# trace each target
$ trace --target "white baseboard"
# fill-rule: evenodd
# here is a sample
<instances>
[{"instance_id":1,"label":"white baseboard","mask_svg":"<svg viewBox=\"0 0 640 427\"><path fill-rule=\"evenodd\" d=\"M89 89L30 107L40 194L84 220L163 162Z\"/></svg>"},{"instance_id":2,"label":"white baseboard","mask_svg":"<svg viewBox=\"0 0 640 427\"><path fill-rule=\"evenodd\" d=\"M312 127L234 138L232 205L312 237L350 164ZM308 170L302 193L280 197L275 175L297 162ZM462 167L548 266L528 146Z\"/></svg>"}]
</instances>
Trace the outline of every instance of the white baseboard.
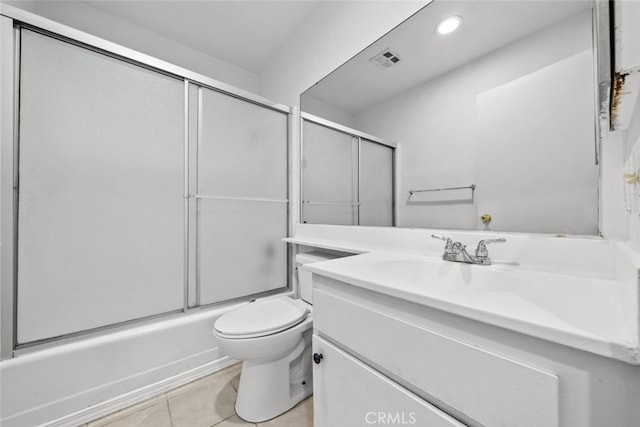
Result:
<instances>
[{"instance_id":1,"label":"white baseboard","mask_svg":"<svg viewBox=\"0 0 640 427\"><path fill-rule=\"evenodd\" d=\"M237 361L226 356L224 357L160 381L127 393L121 395L109 400L43 424L40 427L76 427L139 403L164 393L223 369L237 362Z\"/></svg>"}]
</instances>

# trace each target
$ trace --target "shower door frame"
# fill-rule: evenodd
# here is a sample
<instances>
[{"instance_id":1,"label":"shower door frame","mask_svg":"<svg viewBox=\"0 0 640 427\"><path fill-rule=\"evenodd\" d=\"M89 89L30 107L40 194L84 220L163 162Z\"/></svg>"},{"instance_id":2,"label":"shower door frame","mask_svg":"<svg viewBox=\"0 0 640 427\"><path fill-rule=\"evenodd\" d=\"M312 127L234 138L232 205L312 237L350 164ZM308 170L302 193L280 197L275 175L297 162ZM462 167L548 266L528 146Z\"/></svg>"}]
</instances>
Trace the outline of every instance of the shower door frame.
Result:
<instances>
[{"instance_id":1,"label":"shower door frame","mask_svg":"<svg viewBox=\"0 0 640 427\"><path fill-rule=\"evenodd\" d=\"M165 318L212 306L251 299L259 296L291 291L292 274L290 249L287 244L286 269L286 287L208 305L190 307L188 297L190 276L196 273L189 262L190 234L189 218L194 194L189 194L189 149L189 83L206 87L251 103L286 114L287 122L286 163L288 167L286 185L287 202L286 231L291 236L293 211L290 193L292 186L292 145L297 134L295 126L296 110L289 107L181 67L17 8L0 3L0 91L3 95L0 100L0 210L0 239L1 244L0 270L0 360L9 359L20 353L84 339L90 334L100 333L158 318ZM184 239L183 243L184 287L183 308L178 312L162 313L138 319L134 319L93 329L18 345L17 340L17 241L19 110L20 46L20 28L26 28L129 63L180 79L184 82L184 195Z\"/></svg>"}]
</instances>

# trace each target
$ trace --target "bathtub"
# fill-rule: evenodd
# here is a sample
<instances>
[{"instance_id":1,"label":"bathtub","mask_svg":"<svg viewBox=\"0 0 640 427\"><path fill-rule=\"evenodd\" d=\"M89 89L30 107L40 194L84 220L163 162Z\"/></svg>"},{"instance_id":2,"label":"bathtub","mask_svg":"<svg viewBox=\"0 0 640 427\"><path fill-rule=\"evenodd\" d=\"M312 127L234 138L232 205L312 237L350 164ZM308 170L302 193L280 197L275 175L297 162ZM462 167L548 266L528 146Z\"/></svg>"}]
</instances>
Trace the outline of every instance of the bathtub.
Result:
<instances>
[{"instance_id":1,"label":"bathtub","mask_svg":"<svg viewBox=\"0 0 640 427\"><path fill-rule=\"evenodd\" d=\"M221 351L212 332L215 320L223 314L247 302L226 304L222 306L197 309L181 314L134 324L45 346L23 350L17 357L0 361L0 425L5 427L40 426L77 426L132 405L200 378L236 362Z\"/></svg>"}]
</instances>

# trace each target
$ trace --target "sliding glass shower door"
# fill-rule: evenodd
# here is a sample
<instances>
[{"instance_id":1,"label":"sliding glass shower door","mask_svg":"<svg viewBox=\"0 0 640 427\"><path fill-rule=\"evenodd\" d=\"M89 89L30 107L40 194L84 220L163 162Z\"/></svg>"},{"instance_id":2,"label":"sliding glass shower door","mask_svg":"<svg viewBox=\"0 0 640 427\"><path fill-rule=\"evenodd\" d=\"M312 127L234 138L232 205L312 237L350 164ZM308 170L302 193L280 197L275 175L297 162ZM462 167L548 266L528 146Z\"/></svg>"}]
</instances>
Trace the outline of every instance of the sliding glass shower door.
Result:
<instances>
[{"instance_id":1,"label":"sliding glass shower door","mask_svg":"<svg viewBox=\"0 0 640 427\"><path fill-rule=\"evenodd\" d=\"M17 343L26 343L181 309L183 305L183 82L177 79L24 28L21 32L19 168L17 267Z\"/></svg>"},{"instance_id":2,"label":"sliding glass shower door","mask_svg":"<svg viewBox=\"0 0 640 427\"><path fill-rule=\"evenodd\" d=\"M287 145L287 115L232 96L205 88L199 88L200 107L197 150L197 275L200 304L209 304L287 286L286 271L282 266L286 264L287 247L280 239L287 235Z\"/></svg>"},{"instance_id":3,"label":"sliding glass shower door","mask_svg":"<svg viewBox=\"0 0 640 427\"><path fill-rule=\"evenodd\" d=\"M66 39L24 28L20 30L19 137L17 145L14 212L18 212L15 239L16 334L14 338L17 347L128 322L266 292L287 287L287 247L280 239L287 236L288 212L288 110L246 100Z\"/></svg>"}]
</instances>

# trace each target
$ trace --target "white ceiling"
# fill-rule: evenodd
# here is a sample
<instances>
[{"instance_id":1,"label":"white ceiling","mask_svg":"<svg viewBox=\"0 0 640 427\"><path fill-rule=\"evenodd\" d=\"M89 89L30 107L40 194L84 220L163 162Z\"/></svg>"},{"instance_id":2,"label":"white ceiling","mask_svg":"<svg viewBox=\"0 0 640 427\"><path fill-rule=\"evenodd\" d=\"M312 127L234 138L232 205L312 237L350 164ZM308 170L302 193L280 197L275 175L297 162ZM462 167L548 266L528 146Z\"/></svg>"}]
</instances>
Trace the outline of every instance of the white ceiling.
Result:
<instances>
[{"instance_id":1,"label":"white ceiling","mask_svg":"<svg viewBox=\"0 0 640 427\"><path fill-rule=\"evenodd\" d=\"M370 106L474 60L542 29L590 9L592 5L591 0L571 0L489 1L465 0L457 1L435 0L395 29L377 41L303 94L302 99L302 109L304 109L306 96L333 106L347 113L356 114ZM369 63L370 59L389 47L398 54L401 62L383 71ZM438 36L434 30L439 20L452 15L463 16L463 25L459 30L446 36Z\"/></svg>"},{"instance_id":2,"label":"white ceiling","mask_svg":"<svg viewBox=\"0 0 640 427\"><path fill-rule=\"evenodd\" d=\"M259 73L262 69L292 35L317 8L323 2L309 0L287 1L256 0L248 1L243 0L227 1L216 0L200 1L93 1L85 0L85 4L178 42L254 73Z\"/></svg>"}]
</instances>

